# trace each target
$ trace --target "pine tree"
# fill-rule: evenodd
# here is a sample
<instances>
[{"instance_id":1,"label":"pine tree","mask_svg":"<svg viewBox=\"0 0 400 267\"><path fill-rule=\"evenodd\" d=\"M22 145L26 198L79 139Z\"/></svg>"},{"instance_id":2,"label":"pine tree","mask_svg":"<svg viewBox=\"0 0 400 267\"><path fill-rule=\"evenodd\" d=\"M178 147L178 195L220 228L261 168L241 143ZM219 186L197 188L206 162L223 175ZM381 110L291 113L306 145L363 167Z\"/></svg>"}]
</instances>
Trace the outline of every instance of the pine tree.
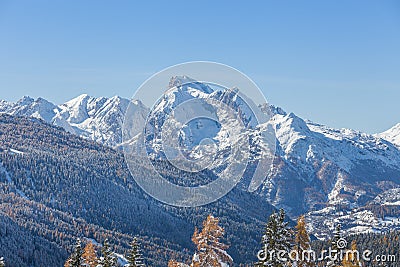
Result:
<instances>
[{"instance_id":1,"label":"pine tree","mask_svg":"<svg viewBox=\"0 0 400 267\"><path fill-rule=\"evenodd\" d=\"M297 251L299 259L297 262L296 266L299 267L309 267L314 266L314 264L310 258L307 259L310 255L304 252L311 250L311 243L309 235L306 228L306 224L304 215L301 215L297 220L295 240L295 250Z\"/></svg>"},{"instance_id":2,"label":"pine tree","mask_svg":"<svg viewBox=\"0 0 400 267\"><path fill-rule=\"evenodd\" d=\"M192 240L196 246L197 250L192 259L191 267L212 267L229 266L233 261L230 255L226 251L228 245L221 243L220 240L224 235L224 229L218 225L219 221L218 218L215 218L210 214L203 223L203 228L201 232L196 229L193 235Z\"/></svg>"},{"instance_id":3,"label":"pine tree","mask_svg":"<svg viewBox=\"0 0 400 267\"><path fill-rule=\"evenodd\" d=\"M64 267L81 267L83 262L82 259L82 254L83 254L81 241L78 237L76 244L75 245L74 251L67 260L64 265Z\"/></svg>"},{"instance_id":4,"label":"pine tree","mask_svg":"<svg viewBox=\"0 0 400 267\"><path fill-rule=\"evenodd\" d=\"M142 253L141 255L140 245L136 237L135 237L131 243L131 248L127 256L128 263L127 267L134 267L145 266L145 264L143 262Z\"/></svg>"},{"instance_id":5,"label":"pine tree","mask_svg":"<svg viewBox=\"0 0 400 267\"><path fill-rule=\"evenodd\" d=\"M5 267L4 257L3 259L3 257L0 257L0 267Z\"/></svg>"},{"instance_id":6,"label":"pine tree","mask_svg":"<svg viewBox=\"0 0 400 267\"><path fill-rule=\"evenodd\" d=\"M97 267L98 263L98 260L94 246L92 242L89 242L85 247L84 252L82 256L84 264L84 266L91 267Z\"/></svg>"},{"instance_id":7,"label":"pine tree","mask_svg":"<svg viewBox=\"0 0 400 267\"><path fill-rule=\"evenodd\" d=\"M278 214L274 212L269 218L265 228L265 232L262 238L262 243L263 247L258 256L260 257L258 262L254 265L257 266L281 267L285 266L286 262L279 260L276 254L280 251L284 251L288 254L291 248L292 232L289 228L287 222L285 222L285 213L283 209L281 209Z\"/></svg>"},{"instance_id":8,"label":"pine tree","mask_svg":"<svg viewBox=\"0 0 400 267\"><path fill-rule=\"evenodd\" d=\"M116 265L116 259L113 252L112 251L107 239L106 239L103 244L103 246L101 250L102 256L100 260L100 265L103 267L115 267Z\"/></svg>"}]
</instances>

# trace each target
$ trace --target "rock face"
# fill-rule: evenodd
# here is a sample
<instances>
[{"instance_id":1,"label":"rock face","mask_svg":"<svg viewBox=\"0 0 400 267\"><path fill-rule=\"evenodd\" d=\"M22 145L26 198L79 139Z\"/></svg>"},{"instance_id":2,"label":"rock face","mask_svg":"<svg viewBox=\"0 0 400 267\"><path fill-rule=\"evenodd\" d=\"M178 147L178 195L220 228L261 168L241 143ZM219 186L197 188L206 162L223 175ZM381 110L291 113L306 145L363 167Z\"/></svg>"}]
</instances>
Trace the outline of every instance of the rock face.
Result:
<instances>
[{"instance_id":1,"label":"rock face","mask_svg":"<svg viewBox=\"0 0 400 267\"><path fill-rule=\"evenodd\" d=\"M309 121L306 121L292 113L287 113L280 108L266 105L262 108L270 116L270 120L260 125L256 124L253 115L235 96L236 89L216 91L204 84L194 82L189 77L172 77L170 84L170 88L165 95L154 107L151 112L139 102L132 104L144 114L150 113L149 120L155 137L159 133L166 114L181 103L189 99L202 98L214 98L222 101L239 112L248 129L247 134L255 141L267 127L274 128L276 139L276 149L273 167L262 184L255 193L275 206L285 208L294 219L301 214L308 214L314 233L323 238L335 220L342 221L349 232L383 230L387 227L381 227L372 220L360 220L361 213L376 213L376 199L381 196L396 195L393 190L400 187L400 152L399 148L400 128L399 124L382 134L371 135L348 129L335 129ZM130 101L119 97L107 98L95 98L84 94L61 105L57 106L41 98L35 100L27 97L23 98L16 103L0 102L0 112L16 115L40 118L52 124L60 126L70 132L85 138L113 147L119 146L122 141L121 135L124 113ZM181 143L195 151L203 138L213 139L219 147L233 140L227 140L228 136L222 132L220 126L205 119L200 119L187 124L181 131ZM156 137L149 144L149 151L156 157L163 155ZM399 202L391 201L395 210L399 208ZM388 227L397 227L397 223L391 223ZM199 154L193 153L189 157L196 158ZM188 82L191 86L179 86ZM263 147L262 140L256 146ZM324 221L328 215L330 222ZM255 148L252 157L256 158Z\"/></svg>"}]
</instances>

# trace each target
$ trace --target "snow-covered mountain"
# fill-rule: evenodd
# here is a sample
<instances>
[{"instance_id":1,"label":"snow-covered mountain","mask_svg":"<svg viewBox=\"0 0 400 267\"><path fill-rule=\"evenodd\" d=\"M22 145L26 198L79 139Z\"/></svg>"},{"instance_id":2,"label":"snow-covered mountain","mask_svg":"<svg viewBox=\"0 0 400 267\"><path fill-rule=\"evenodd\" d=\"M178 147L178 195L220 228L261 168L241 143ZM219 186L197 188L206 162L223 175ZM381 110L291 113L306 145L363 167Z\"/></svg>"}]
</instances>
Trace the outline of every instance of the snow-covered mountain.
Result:
<instances>
[{"instance_id":1,"label":"snow-covered mountain","mask_svg":"<svg viewBox=\"0 0 400 267\"><path fill-rule=\"evenodd\" d=\"M241 97L238 89L216 90L207 85L184 76L182 77L173 77L165 94L154 106L148 116L146 128L147 150L156 158L173 158L164 155L168 153L178 155L175 150L179 149L187 159L204 161L208 152L217 153L213 166L217 167L222 166L233 148L244 136L248 139L256 135L260 140L263 136L253 133L258 125L250 103ZM166 141L163 135L172 137L176 136L177 142L173 142L168 148L169 151L165 151L166 146L161 142ZM203 139L208 139L208 143L202 143ZM179 142L179 148L172 147ZM268 117L263 114L266 123Z\"/></svg>"},{"instance_id":2,"label":"snow-covered mountain","mask_svg":"<svg viewBox=\"0 0 400 267\"><path fill-rule=\"evenodd\" d=\"M392 220L393 214L397 214L400 208L398 199L400 184L400 124L381 134L372 135L348 129L335 129L309 121L306 121L292 113L287 113L280 108L265 105L262 110L271 117L269 121L260 125L254 124L254 116L237 97L237 89L215 91L205 84L195 83L187 77L174 77L165 95L154 107L149 115L150 130L152 138L148 148L156 154L161 154L159 137L166 114L179 104L189 99L204 98L214 98L222 101L231 107L238 110L243 121L249 129L247 133L258 147L263 147L263 140L258 138L269 126L274 129L276 137L276 151L272 170L256 192L260 196L267 199L276 206L285 208L293 218L301 214L307 214L314 234L322 238L326 236L327 226L332 228L334 222L341 221L347 233L384 230L398 225L398 221ZM0 101L0 112L23 116L33 116L62 127L70 132L113 147L120 145L122 141L122 127L124 115L130 101L119 97L107 98L98 98L82 95L58 106L41 98L35 99L25 97L15 103ZM221 149L226 143L227 135L221 130L221 126L203 118L188 124L181 130L181 142L193 152L187 156L195 159L198 155L199 142L206 137L212 139ZM150 111L138 101L133 104L144 115ZM390 210L379 213L377 207L390 206ZM181 86L188 82L191 86Z\"/></svg>"},{"instance_id":3,"label":"snow-covered mountain","mask_svg":"<svg viewBox=\"0 0 400 267\"><path fill-rule=\"evenodd\" d=\"M63 127L67 131L112 147L122 142L122 126L124 115L130 100L116 96L109 98L101 97L97 98L83 94L61 105L56 105L42 98L34 99L26 96L15 103L0 101L0 113L6 113L11 115L24 116L30 116L41 119L54 125ZM138 102L138 108L142 107Z\"/></svg>"},{"instance_id":4,"label":"snow-covered mountain","mask_svg":"<svg viewBox=\"0 0 400 267\"><path fill-rule=\"evenodd\" d=\"M399 123L394 126L386 131L382 132L383 133L376 134L376 136L384 139L398 146L400 146L400 123Z\"/></svg>"},{"instance_id":5,"label":"snow-covered mountain","mask_svg":"<svg viewBox=\"0 0 400 267\"><path fill-rule=\"evenodd\" d=\"M400 151L397 146L379 137L348 129L334 129L302 119L293 114L280 113L274 116L271 121L274 126L278 143L274 169L267 179L259 193L266 196L272 204L288 209L293 217L306 212L311 230L317 237L324 238L328 237L338 222L342 223L345 231L349 234L360 232L382 231L400 227L400 223L393 220L393 215L400 211L400 204L394 201L388 212L376 213L381 205L372 202L380 195L396 195L394 188L400 188Z\"/></svg>"},{"instance_id":6,"label":"snow-covered mountain","mask_svg":"<svg viewBox=\"0 0 400 267\"><path fill-rule=\"evenodd\" d=\"M271 121L275 128L278 142L277 161L281 163L276 165L284 176L281 180L286 180L291 176L295 176L299 186L308 187L304 194L310 194L300 205L308 205L307 209L315 209L320 202L334 205L339 203L348 205L364 203L367 199L371 200L380 190L386 190L399 183L400 157L400 150L392 143L374 136L348 129L337 130L311 122L306 122L292 113L288 114L276 114ZM281 203L285 203L284 198L273 192L273 185L267 188L272 201ZM304 206L297 206L299 210L304 210ZM368 184L368 190L363 189Z\"/></svg>"}]
</instances>

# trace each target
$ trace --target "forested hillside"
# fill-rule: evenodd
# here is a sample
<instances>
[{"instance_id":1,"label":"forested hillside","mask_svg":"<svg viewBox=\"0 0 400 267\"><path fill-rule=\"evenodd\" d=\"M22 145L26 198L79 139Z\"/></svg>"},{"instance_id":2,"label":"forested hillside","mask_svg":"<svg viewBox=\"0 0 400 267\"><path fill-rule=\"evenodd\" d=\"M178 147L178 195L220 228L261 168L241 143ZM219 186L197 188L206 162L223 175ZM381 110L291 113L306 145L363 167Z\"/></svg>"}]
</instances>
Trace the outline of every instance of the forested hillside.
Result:
<instances>
[{"instance_id":1,"label":"forested hillside","mask_svg":"<svg viewBox=\"0 0 400 267\"><path fill-rule=\"evenodd\" d=\"M126 168L122 154L112 149L65 132L63 129L51 126L38 119L0 115L0 170L1 198L0 211L2 215L2 229L13 227L16 231L0 231L0 255L12 260L12 266L44 266L40 263L46 258L57 266L66 259L67 253L76 237L91 238L100 243L107 236L115 246L116 252L123 253L134 235L143 237L144 255L151 266L164 266L168 259L174 258L179 259L193 253L194 247L190 240L195 225L200 225L203 219L211 213L219 217L221 225L227 230L226 241L231 244L229 252L237 263L243 263L252 261L254 245L259 243L259 234L266 217L275 209L258 196L236 189L218 202L197 209L179 209L161 204L150 197L139 188ZM26 240L28 247L35 247L35 243L41 244L42 249L32 249L31 253L21 240ZM44 250L51 251L46 257L34 256ZM14 252L17 246L20 254Z\"/></svg>"}]
</instances>

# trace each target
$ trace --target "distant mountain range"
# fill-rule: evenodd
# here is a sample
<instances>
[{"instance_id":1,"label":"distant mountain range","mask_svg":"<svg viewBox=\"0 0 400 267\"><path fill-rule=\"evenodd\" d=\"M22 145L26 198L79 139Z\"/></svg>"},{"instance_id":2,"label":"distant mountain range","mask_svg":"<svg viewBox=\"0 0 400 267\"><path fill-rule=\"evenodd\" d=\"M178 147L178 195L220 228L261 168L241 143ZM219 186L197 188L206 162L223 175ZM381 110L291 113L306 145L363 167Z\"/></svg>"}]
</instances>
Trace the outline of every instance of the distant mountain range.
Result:
<instances>
[{"instance_id":1,"label":"distant mountain range","mask_svg":"<svg viewBox=\"0 0 400 267\"><path fill-rule=\"evenodd\" d=\"M47 122L54 125L63 127L66 131L111 147L121 143L122 139L121 128L125 112L129 103L129 100L116 96L108 99L104 97L96 98L83 94L61 105L56 105L42 98L33 99L27 96L24 97L15 103L11 103L4 101L0 101L0 112L18 116L28 116L42 119Z\"/></svg>"},{"instance_id":2,"label":"distant mountain range","mask_svg":"<svg viewBox=\"0 0 400 267\"><path fill-rule=\"evenodd\" d=\"M293 219L302 214L306 214L311 232L318 238L328 237L336 222L342 222L344 230L348 233L368 232L372 231L379 232L400 227L400 221L396 218L400 212L400 129L399 124L384 133L372 135L349 129L335 129L309 121L304 120L292 113L287 113L279 107L269 106L263 109L272 117L265 125L252 125L252 135L256 135L268 125L274 127L276 138L276 149L273 167L258 190L251 194L245 191L242 185L234 192L242 194L250 194L254 201L266 201L277 207L284 207ZM25 97L15 103L0 101L0 112L16 116L39 118L50 124L61 127L73 134L113 148L118 148L122 142L122 126L125 112L130 101L121 97L97 98L83 94L61 105L55 105L42 98L34 99ZM226 98L234 99L235 91L217 92L204 85L190 85L183 88L169 90L165 102L159 103L153 110L165 112L186 99L198 97L220 97L222 93ZM193 146L208 131L199 129L195 140L185 140ZM260 210L245 216L261 219L265 211ZM146 114L150 110L139 102L132 103ZM172 85L187 78L188 77L174 77ZM232 201L239 201L231 193ZM10 149L19 149L11 144ZM20 120L15 120L15 125L19 124ZM19 189L25 194L25 189Z\"/></svg>"}]
</instances>

